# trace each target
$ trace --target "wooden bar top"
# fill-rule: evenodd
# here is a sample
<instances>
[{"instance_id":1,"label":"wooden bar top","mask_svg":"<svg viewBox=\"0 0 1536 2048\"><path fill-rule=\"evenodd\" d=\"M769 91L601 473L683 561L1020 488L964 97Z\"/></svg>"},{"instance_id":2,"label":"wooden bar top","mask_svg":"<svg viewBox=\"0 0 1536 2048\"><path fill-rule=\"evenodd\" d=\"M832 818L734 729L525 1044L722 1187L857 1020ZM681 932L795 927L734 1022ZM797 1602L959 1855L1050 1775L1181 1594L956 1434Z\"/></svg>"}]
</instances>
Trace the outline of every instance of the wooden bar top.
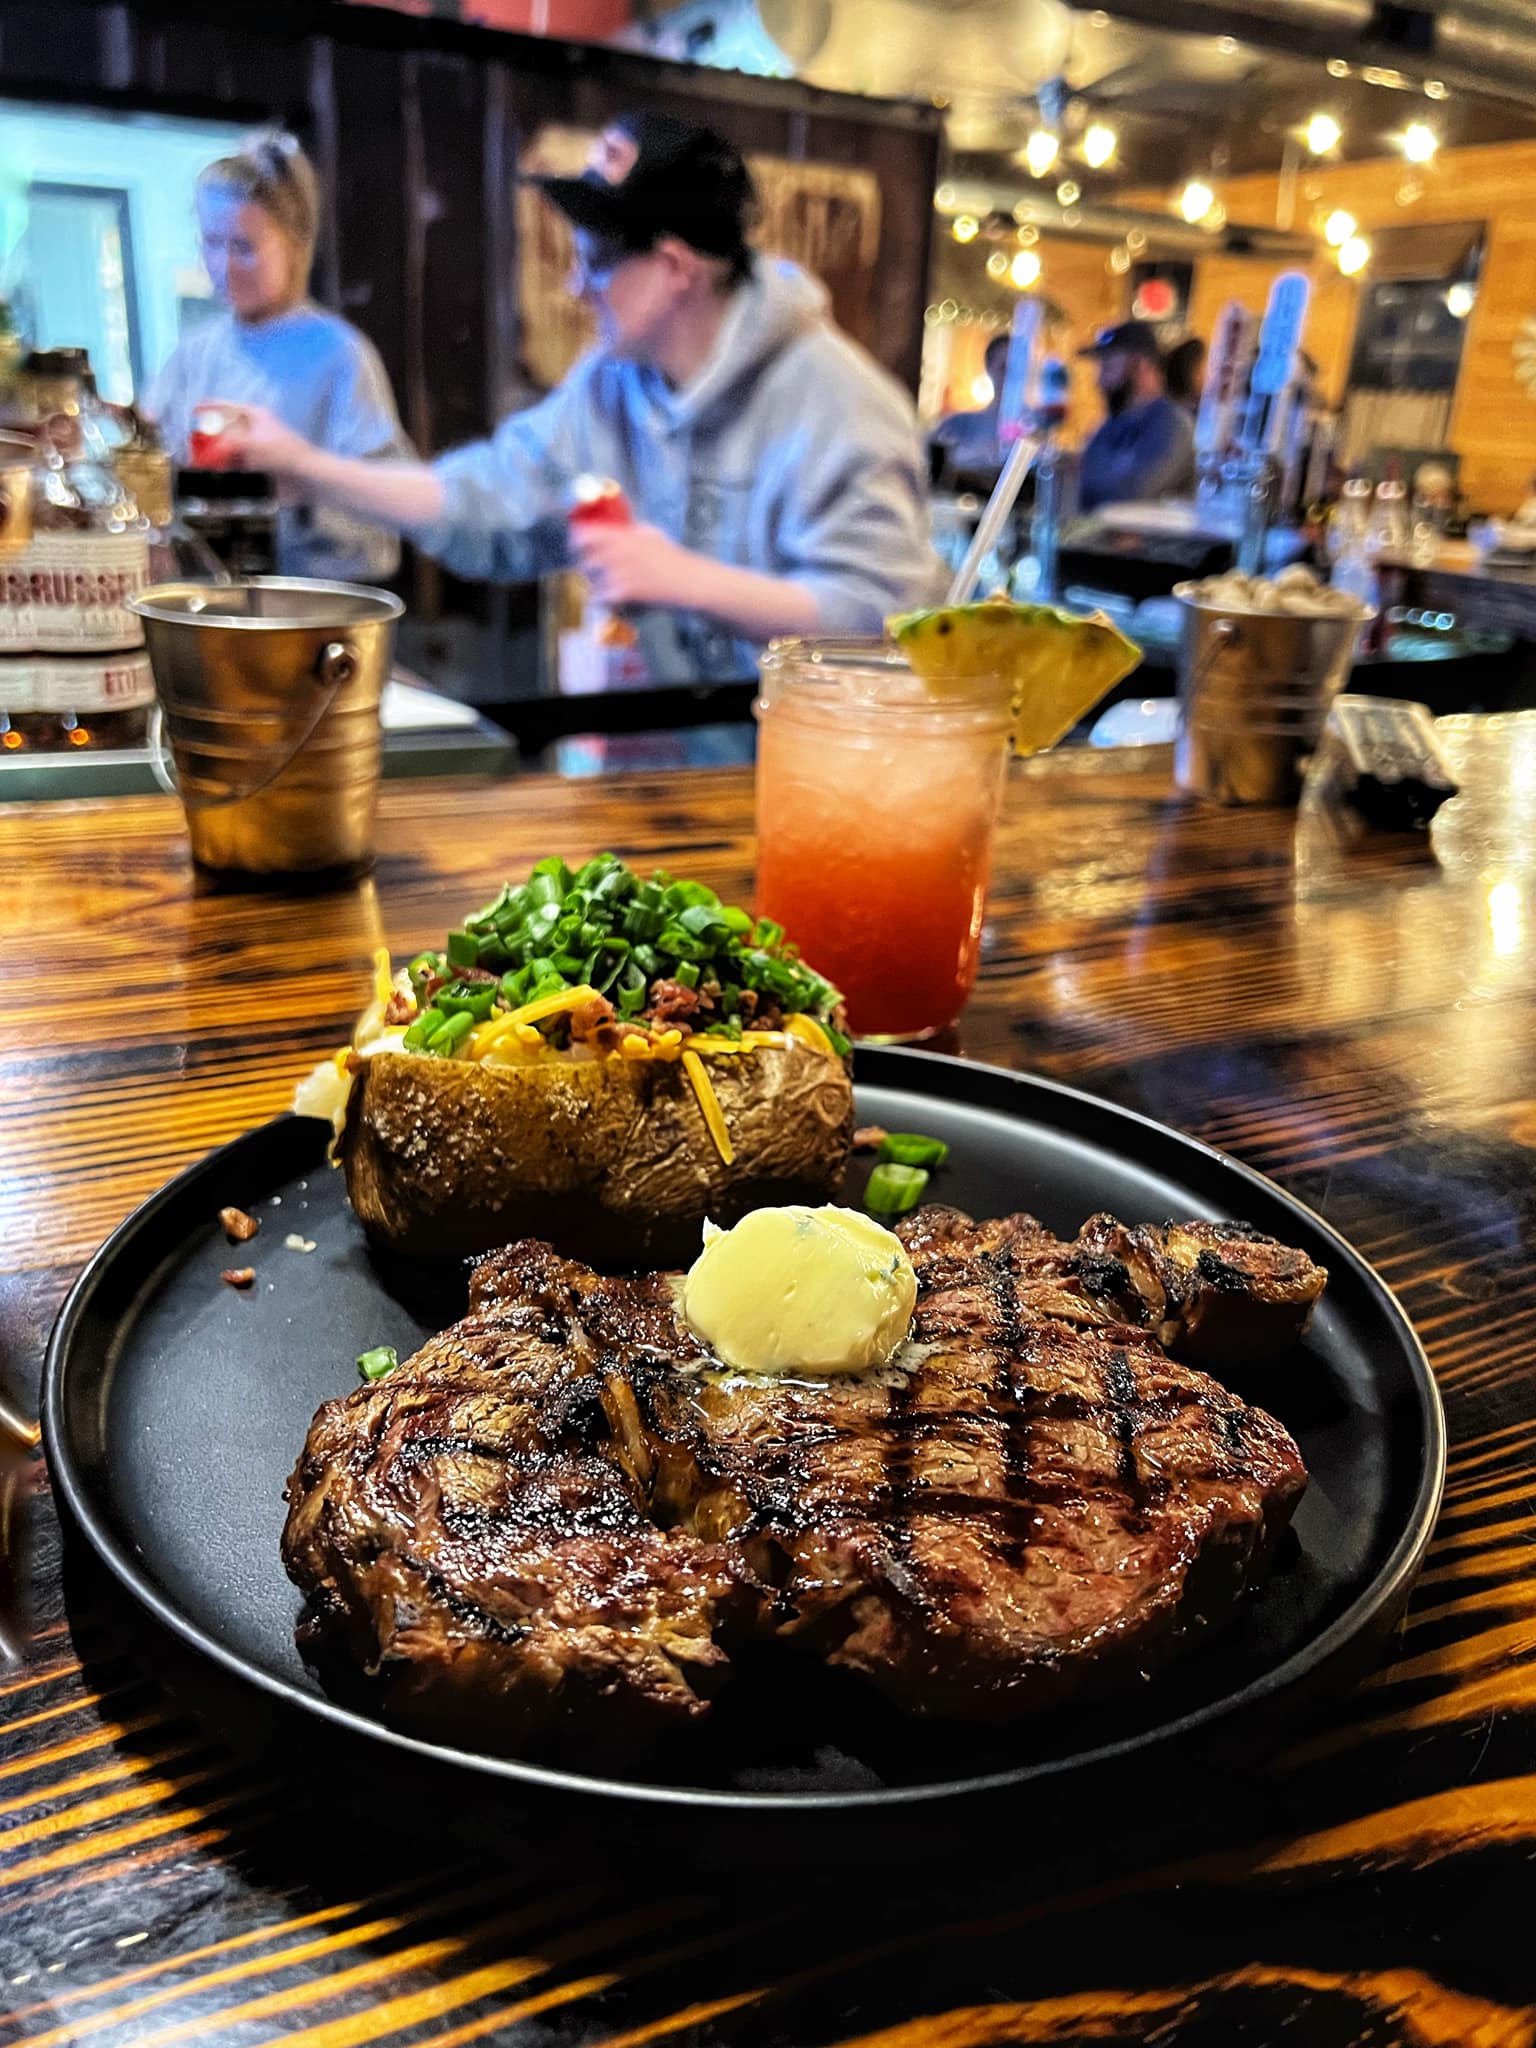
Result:
<instances>
[{"instance_id":1,"label":"wooden bar top","mask_svg":"<svg viewBox=\"0 0 1536 2048\"><path fill-rule=\"evenodd\" d=\"M899 1855L817 1854L802 1871L701 1868L675 1815L622 1855L575 1829L496 1835L468 1778L431 1810L412 1809L389 1751L366 1758L367 1801L334 1797L305 1750L255 1755L245 1740L251 1698L232 1678L172 1670L145 1618L58 1524L42 1456L17 1449L0 1468L6 1575L0 1611L0 2042L116 2048L516 2044L520 2047L975 2048L1005 2042L1533 2048L1536 1962L1526 1931L1536 1800L1536 725L1518 717L1442 728L1464 791L1437 821L1435 844L1345 843L1323 814L1211 809L1171 793L1165 757L1061 755L1015 771L1006 804L981 981L960 1032L964 1053L1068 1081L1193 1133L1276 1178L1348 1236L1393 1285L1430 1351L1453 1443L1445 1512L1405 1626L1384 1666L1273 1760L1177 1793L1152 1780L1113 1814L1039 1822L1015 1807L986 1859L939 1855L917 1822ZM216 895L193 888L177 806L162 798L7 807L0 834L0 1397L33 1416L49 1322L83 1259L134 1206L185 1164L285 1107L296 1076L342 1038L368 992L371 948L411 953L543 853L614 851L749 895L752 806L746 774L705 773L575 784L551 779L386 787L377 875L333 896Z\"/></svg>"}]
</instances>

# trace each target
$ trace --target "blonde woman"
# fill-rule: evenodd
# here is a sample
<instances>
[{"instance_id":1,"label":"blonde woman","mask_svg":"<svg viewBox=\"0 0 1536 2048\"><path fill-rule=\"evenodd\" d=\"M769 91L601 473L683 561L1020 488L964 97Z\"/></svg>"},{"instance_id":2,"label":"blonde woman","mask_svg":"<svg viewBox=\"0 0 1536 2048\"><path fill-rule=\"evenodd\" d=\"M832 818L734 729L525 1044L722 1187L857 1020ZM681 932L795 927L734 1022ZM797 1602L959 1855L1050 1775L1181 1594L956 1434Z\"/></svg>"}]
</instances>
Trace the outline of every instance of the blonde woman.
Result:
<instances>
[{"instance_id":1,"label":"blonde woman","mask_svg":"<svg viewBox=\"0 0 1536 2048\"><path fill-rule=\"evenodd\" d=\"M313 168L291 135L264 132L249 139L238 153L208 165L198 179L196 205L204 264L226 310L181 341L155 379L146 403L176 461L187 462L193 412L204 403L260 406L309 441L338 455L356 458L411 457L385 370L373 346L355 327L309 300L308 283L319 223L319 187ZM368 582L390 575L399 562L397 537L337 508L285 507L280 522L279 569L287 574Z\"/></svg>"}]
</instances>

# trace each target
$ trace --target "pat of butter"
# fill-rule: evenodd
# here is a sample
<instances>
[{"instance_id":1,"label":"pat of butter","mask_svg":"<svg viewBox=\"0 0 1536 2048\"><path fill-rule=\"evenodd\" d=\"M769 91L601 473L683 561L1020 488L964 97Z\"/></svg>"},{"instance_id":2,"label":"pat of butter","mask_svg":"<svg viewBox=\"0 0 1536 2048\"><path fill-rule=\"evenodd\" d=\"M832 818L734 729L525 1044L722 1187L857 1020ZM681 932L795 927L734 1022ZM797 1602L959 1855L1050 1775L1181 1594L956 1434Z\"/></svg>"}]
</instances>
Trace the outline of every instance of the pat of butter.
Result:
<instances>
[{"instance_id":1,"label":"pat of butter","mask_svg":"<svg viewBox=\"0 0 1536 2048\"><path fill-rule=\"evenodd\" d=\"M704 1248L685 1278L681 1312L688 1326L723 1364L746 1373L820 1376L860 1372L885 1364L908 1335L917 1293L916 1273L897 1236L861 1213L839 1207L784 1206L753 1211L726 1232L706 1222Z\"/></svg>"}]
</instances>

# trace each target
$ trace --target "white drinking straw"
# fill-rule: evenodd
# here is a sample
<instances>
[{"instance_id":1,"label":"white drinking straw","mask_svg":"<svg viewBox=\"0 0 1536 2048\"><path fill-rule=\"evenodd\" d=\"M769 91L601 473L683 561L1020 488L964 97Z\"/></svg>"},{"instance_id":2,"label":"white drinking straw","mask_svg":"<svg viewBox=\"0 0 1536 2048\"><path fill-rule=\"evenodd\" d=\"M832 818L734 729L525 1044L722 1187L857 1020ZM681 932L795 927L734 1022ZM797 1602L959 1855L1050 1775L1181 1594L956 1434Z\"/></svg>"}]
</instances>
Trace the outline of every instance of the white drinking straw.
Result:
<instances>
[{"instance_id":1,"label":"white drinking straw","mask_svg":"<svg viewBox=\"0 0 1536 2048\"><path fill-rule=\"evenodd\" d=\"M952 582L946 600L950 606L965 603L971 596L983 562L996 543L1004 524L1013 508L1031 464L1041 445L1039 437L1025 436L1016 441L983 513L966 555Z\"/></svg>"}]
</instances>

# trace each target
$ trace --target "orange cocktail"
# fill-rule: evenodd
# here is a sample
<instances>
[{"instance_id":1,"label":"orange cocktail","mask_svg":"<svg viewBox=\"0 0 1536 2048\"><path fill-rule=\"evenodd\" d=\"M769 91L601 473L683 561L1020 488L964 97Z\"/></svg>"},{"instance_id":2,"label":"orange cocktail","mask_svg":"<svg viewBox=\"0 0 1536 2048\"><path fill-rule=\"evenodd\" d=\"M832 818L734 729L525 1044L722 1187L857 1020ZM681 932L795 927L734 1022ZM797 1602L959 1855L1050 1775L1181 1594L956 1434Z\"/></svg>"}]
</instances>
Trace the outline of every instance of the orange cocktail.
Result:
<instances>
[{"instance_id":1,"label":"orange cocktail","mask_svg":"<svg viewBox=\"0 0 1536 2048\"><path fill-rule=\"evenodd\" d=\"M806 960L844 992L851 1028L861 1036L920 1037L953 1024L975 983L993 833L1006 763L1007 701L994 677L934 697L884 642L789 641L775 645L764 658L757 773L757 909L782 924Z\"/></svg>"}]
</instances>

